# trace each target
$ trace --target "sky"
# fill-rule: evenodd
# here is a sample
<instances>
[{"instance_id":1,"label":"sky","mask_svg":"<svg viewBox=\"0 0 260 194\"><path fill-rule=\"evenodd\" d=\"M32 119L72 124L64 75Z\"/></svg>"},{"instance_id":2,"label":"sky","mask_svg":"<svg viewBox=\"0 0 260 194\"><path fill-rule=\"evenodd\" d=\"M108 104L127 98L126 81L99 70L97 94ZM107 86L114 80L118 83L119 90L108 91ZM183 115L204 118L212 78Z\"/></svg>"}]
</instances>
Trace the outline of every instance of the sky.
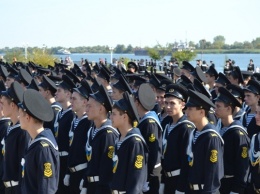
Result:
<instances>
[{"instance_id":1,"label":"sky","mask_svg":"<svg viewBox=\"0 0 260 194\"><path fill-rule=\"evenodd\" d=\"M260 17L260 0L254 0L182 0L82 0L0 0L1 25L0 34L0 48L9 47L22 47L26 45L30 47L44 47L42 46L52 47L61 46L65 48L81 46L87 46L106 45L113 47L120 44L144 47L159 44L164 45L177 41L192 41L197 43L202 39L213 42L214 37L220 35L224 36L227 44L232 44L236 41L240 42L251 41L260 36L260 27L259 23Z\"/></svg>"}]
</instances>

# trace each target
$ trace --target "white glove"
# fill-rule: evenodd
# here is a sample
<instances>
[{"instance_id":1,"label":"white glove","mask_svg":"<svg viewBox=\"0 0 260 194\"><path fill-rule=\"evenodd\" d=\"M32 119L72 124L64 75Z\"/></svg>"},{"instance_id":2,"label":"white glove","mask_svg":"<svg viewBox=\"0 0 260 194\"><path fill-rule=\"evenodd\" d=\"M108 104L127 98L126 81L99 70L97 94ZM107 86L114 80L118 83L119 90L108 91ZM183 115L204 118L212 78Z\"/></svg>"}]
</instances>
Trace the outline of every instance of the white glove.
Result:
<instances>
[{"instance_id":1,"label":"white glove","mask_svg":"<svg viewBox=\"0 0 260 194\"><path fill-rule=\"evenodd\" d=\"M82 194L87 194L87 188L82 188L81 192L79 193Z\"/></svg>"},{"instance_id":2,"label":"white glove","mask_svg":"<svg viewBox=\"0 0 260 194\"><path fill-rule=\"evenodd\" d=\"M185 192L181 192L177 190L176 189L175 194L185 194Z\"/></svg>"},{"instance_id":3,"label":"white glove","mask_svg":"<svg viewBox=\"0 0 260 194\"><path fill-rule=\"evenodd\" d=\"M149 186L149 182L145 182L143 186L142 191L145 192L149 191L150 187Z\"/></svg>"},{"instance_id":4,"label":"white glove","mask_svg":"<svg viewBox=\"0 0 260 194\"><path fill-rule=\"evenodd\" d=\"M63 182L65 186L69 186L70 175L66 174L64 178Z\"/></svg>"},{"instance_id":5,"label":"white glove","mask_svg":"<svg viewBox=\"0 0 260 194\"><path fill-rule=\"evenodd\" d=\"M83 178L80 182L79 189L82 190L84 181Z\"/></svg>"},{"instance_id":6,"label":"white glove","mask_svg":"<svg viewBox=\"0 0 260 194\"><path fill-rule=\"evenodd\" d=\"M160 183L159 192L159 194L164 194L165 183L164 185L164 183Z\"/></svg>"}]
</instances>

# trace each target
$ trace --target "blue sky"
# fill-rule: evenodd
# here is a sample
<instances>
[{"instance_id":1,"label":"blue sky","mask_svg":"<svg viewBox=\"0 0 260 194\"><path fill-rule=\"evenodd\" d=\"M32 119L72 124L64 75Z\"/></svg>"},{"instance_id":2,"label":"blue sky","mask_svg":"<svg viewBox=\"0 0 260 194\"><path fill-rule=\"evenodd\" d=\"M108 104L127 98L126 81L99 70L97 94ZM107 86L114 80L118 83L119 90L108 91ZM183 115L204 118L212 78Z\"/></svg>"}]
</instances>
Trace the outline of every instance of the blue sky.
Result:
<instances>
[{"instance_id":1,"label":"blue sky","mask_svg":"<svg viewBox=\"0 0 260 194\"><path fill-rule=\"evenodd\" d=\"M206 0L98 0L1 0L0 5L1 15L0 48L7 47L21 47L25 44L41 47L45 45L48 47L58 46L69 47L103 45L114 46L121 44L136 46L154 46L158 42L163 45L176 41L185 40L197 42L202 39L213 42L213 38L218 35L223 35L226 39L226 43L231 44L235 42L251 41L260 36L260 27L259 23L260 15L260 0L218 0L218 1Z\"/></svg>"}]
</instances>

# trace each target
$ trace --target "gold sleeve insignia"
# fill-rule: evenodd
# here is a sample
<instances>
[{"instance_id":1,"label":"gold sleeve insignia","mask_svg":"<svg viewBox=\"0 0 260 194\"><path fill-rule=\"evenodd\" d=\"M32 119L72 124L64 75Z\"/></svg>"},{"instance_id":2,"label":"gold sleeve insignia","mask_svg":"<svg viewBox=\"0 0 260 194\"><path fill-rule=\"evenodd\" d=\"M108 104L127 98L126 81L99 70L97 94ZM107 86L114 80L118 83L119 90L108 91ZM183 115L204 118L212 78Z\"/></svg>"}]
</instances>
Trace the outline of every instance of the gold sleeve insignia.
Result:
<instances>
[{"instance_id":1,"label":"gold sleeve insignia","mask_svg":"<svg viewBox=\"0 0 260 194\"><path fill-rule=\"evenodd\" d=\"M141 139L137 137L134 138L138 141L141 141Z\"/></svg>"},{"instance_id":2,"label":"gold sleeve insignia","mask_svg":"<svg viewBox=\"0 0 260 194\"><path fill-rule=\"evenodd\" d=\"M107 133L113 133L112 130L107 130Z\"/></svg>"},{"instance_id":3,"label":"gold sleeve insignia","mask_svg":"<svg viewBox=\"0 0 260 194\"><path fill-rule=\"evenodd\" d=\"M248 151L247 147L242 147L242 153L241 154L242 158L247 158L248 156Z\"/></svg>"},{"instance_id":4,"label":"gold sleeve insignia","mask_svg":"<svg viewBox=\"0 0 260 194\"><path fill-rule=\"evenodd\" d=\"M112 159L113 155L115 149L114 146L109 146L108 149L108 157Z\"/></svg>"},{"instance_id":5,"label":"gold sleeve insignia","mask_svg":"<svg viewBox=\"0 0 260 194\"><path fill-rule=\"evenodd\" d=\"M48 147L50 145L48 144L47 143L42 141L43 142L40 142L43 148L44 147Z\"/></svg>"},{"instance_id":6,"label":"gold sleeve insignia","mask_svg":"<svg viewBox=\"0 0 260 194\"><path fill-rule=\"evenodd\" d=\"M217 157L218 151L216 150L211 150L211 153L210 160L212 163L216 163L218 158Z\"/></svg>"},{"instance_id":7,"label":"gold sleeve insignia","mask_svg":"<svg viewBox=\"0 0 260 194\"><path fill-rule=\"evenodd\" d=\"M156 138L154 134L151 134L149 138L149 142L154 142Z\"/></svg>"},{"instance_id":8,"label":"gold sleeve insignia","mask_svg":"<svg viewBox=\"0 0 260 194\"><path fill-rule=\"evenodd\" d=\"M133 125L134 128L137 127L138 123L139 122L135 121L134 120Z\"/></svg>"},{"instance_id":9,"label":"gold sleeve insignia","mask_svg":"<svg viewBox=\"0 0 260 194\"><path fill-rule=\"evenodd\" d=\"M214 122L212 121L209 122L214 125Z\"/></svg>"},{"instance_id":10,"label":"gold sleeve insignia","mask_svg":"<svg viewBox=\"0 0 260 194\"><path fill-rule=\"evenodd\" d=\"M211 133L211 135L212 137L216 137L218 135L214 133Z\"/></svg>"},{"instance_id":11,"label":"gold sleeve insignia","mask_svg":"<svg viewBox=\"0 0 260 194\"><path fill-rule=\"evenodd\" d=\"M135 166L137 169L141 169L142 168L142 164L143 156L141 155L137 155L136 157Z\"/></svg>"},{"instance_id":12,"label":"gold sleeve insignia","mask_svg":"<svg viewBox=\"0 0 260 194\"><path fill-rule=\"evenodd\" d=\"M149 123L154 123L156 122L152 119L149 119Z\"/></svg>"},{"instance_id":13,"label":"gold sleeve insignia","mask_svg":"<svg viewBox=\"0 0 260 194\"><path fill-rule=\"evenodd\" d=\"M189 128L192 128L192 125L187 124L188 129Z\"/></svg>"},{"instance_id":14,"label":"gold sleeve insignia","mask_svg":"<svg viewBox=\"0 0 260 194\"><path fill-rule=\"evenodd\" d=\"M240 131L239 132L240 135L244 135L244 133Z\"/></svg>"},{"instance_id":15,"label":"gold sleeve insignia","mask_svg":"<svg viewBox=\"0 0 260 194\"><path fill-rule=\"evenodd\" d=\"M53 173L52 172L51 163L47 163L49 162L45 163L44 164L44 177L49 178L51 177Z\"/></svg>"}]
</instances>

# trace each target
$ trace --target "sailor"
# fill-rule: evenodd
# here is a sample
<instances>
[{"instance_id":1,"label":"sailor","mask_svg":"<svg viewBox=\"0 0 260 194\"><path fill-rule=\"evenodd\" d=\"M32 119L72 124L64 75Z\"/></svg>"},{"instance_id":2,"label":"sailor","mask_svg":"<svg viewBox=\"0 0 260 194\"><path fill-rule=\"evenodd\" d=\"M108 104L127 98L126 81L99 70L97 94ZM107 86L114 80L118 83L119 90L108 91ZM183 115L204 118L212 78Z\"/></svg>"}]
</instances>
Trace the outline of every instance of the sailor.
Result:
<instances>
[{"instance_id":1,"label":"sailor","mask_svg":"<svg viewBox=\"0 0 260 194\"><path fill-rule=\"evenodd\" d=\"M86 145L86 155L88 162L82 190L81 189L81 194L87 193L90 194L94 193L98 194L111 194L110 184L112 180L113 174L112 169L113 171L113 157L114 147L115 143L118 138L119 134L117 130L113 127L110 119L108 119L108 114L112 109L112 101L105 88L100 84L99 89L96 93L90 94L86 112L88 116L88 119L93 121L94 123L90 129L89 129L87 137L88 137Z\"/></svg>"},{"instance_id":2,"label":"sailor","mask_svg":"<svg viewBox=\"0 0 260 194\"><path fill-rule=\"evenodd\" d=\"M215 107L209 98L204 95L200 93L188 90L189 98L186 104L187 109L185 111L188 119L196 125L196 129L191 132L189 139L189 143L187 148L187 152L189 164L188 178L190 190L189 193L216 193L220 186L220 179L224 176L223 155L223 141L221 137L218 133L213 125L209 123L207 117L207 113L211 107Z\"/></svg>"},{"instance_id":3,"label":"sailor","mask_svg":"<svg viewBox=\"0 0 260 194\"><path fill-rule=\"evenodd\" d=\"M255 134L254 134L251 140L251 143L249 153L249 157L251 165L250 174L251 172L251 178L250 185L247 190L247 193L258 194L260 193L260 174L259 170L260 164L260 134L259 132ZM257 105L255 118L256 120L256 124L259 128L260 126L260 101L258 101L258 105Z\"/></svg>"},{"instance_id":4,"label":"sailor","mask_svg":"<svg viewBox=\"0 0 260 194\"><path fill-rule=\"evenodd\" d=\"M87 83L86 81L82 81L80 86L74 89L71 98L71 106L72 110L76 115L73 120L70 126L69 137L69 148L68 165L68 169L66 174L64 178L64 185L69 186L69 193L80 193L79 184L82 179L84 174L87 167L87 160L85 156L85 147L87 139L87 133L92 123L92 122L88 120L86 113L86 108L89 97L89 93L87 87L85 86Z\"/></svg>"},{"instance_id":5,"label":"sailor","mask_svg":"<svg viewBox=\"0 0 260 194\"><path fill-rule=\"evenodd\" d=\"M218 94L218 88L221 87L225 87L229 84L231 84L227 77L223 74L224 73L219 72L218 77L215 81L215 91L217 96Z\"/></svg>"},{"instance_id":6,"label":"sailor","mask_svg":"<svg viewBox=\"0 0 260 194\"><path fill-rule=\"evenodd\" d=\"M69 187L64 185L63 180L68 169L67 161L69 152L69 133L72 121L76 114L72 111L70 99L73 92L73 88L75 88L76 87L74 83L67 75L62 75L63 80L57 87L57 92L55 93L56 99L56 101L60 103L62 107L62 109L56 116L54 124L54 131L56 140L58 144L59 149L60 163L59 187L58 188L57 194L65 194L69 193Z\"/></svg>"},{"instance_id":7,"label":"sailor","mask_svg":"<svg viewBox=\"0 0 260 194\"><path fill-rule=\"evenodd\" d=\"M22 177L21 168L21 163L24 159L25 150L27 149L30 138L29 134L25 131L21 129L19 121L18 103L22 102L23 96L23 88L19 83L15 81L11 85L6 91L2 91L1 103L3 107L3 112L6 117L10 117L12 124L8 127L7 132L5 136L1 141L2 146L2 153L4 158L3 161L3 177L2 179L4 183L5 187L5 192L6 194L10 193L19 194L21 193L21 182Z\"/></svg>"},{"instance_id":8,"label":"sailor","mask_svg":"<svg viewBox=\"0 0 260 194\"><path fill-rule=\"evenodd\" d=\"M244 84L244 81L243 76L239 67L240 66L238 66L233 69L235 70L233 70L229 73L227 77L228 77L228 78L231 83L232 84L240 86Z\"/></svg>"},{"instance_id":9,"label":"sailor","mask_svg":"<svg viewBox=\"0 0 260 194\"><path fill-rule=\"evenodd\" d=\"M154 106L156 101L154 92L153 91L149 84L142 84L139 88L135 95L135 102L140 119L139 123L137 127L140 129L141 133L145 140L147 144L149 149L148 162L148 174L147 181L143 188L143 193L151 193L155 194L159 192L159 188L161 176L160 174L161 168L161 156L162 134L162 128L157 114L153 111L151 111Z\"/></svg>"},{"instance_id":10,"label":"sailor","mask_svg":"<svg viewBox=\"0 0 260 194\"><path fill-rule=\"evenodd\" d=\"M250 141L247 134L246 129L242 125L242 123L238 120L233 120L233 113L236 107L241 107L241 103L226 89L220 86L219 90L219 94L215 100L215 112L218 118L222 118L221 119L222 126L219 132L222 137L224 141L224 176L221 181L220 193L239 193L243 194L246 187L249 170L249 159L248 155L249 143Z\"/></svg>"},{"instance_id":11,"label":"sailor","mask_svg":"<svg viewBox=\"0 0 260 194\"><path fill-rule=\"evenodd\" d=\"M206 79L207 81L206 82L209 86L209 90L211 94L213 100L214 99L215 99L217 95L216 96L215 85L215 81L218 77L218 74L216 70L213 66L212 66L211 65L205 73Z\"/></svg>"},{"instance_id":12,"label":"sailor","mask_svg":"<svg viewBox=\"0 0 260 194\"><path fill-rule=\"evenodd\" d=\"M242 124L243 117L245 113L245 107L246 109L244 102L244 92L242 88L238 86L233 84L228 84L230 85L227 85L226 89L237 99L242 106L243 107L236 106L233 113L233 119L235 120L239 120Z\"/></svg>"},{"instance_id":13,"label":"sailor","mask_svg":"<svg viewBox=\"0 0 260 194\"><path fill-rule=\"evenodd\" d=\"M11 122L10 118L4 116L3 111L3 107L1 103L0 104L0 141L3 140L6 134L7 130L11 123ZM0 154L0 180L2 180L3 174L3 156L4 155ZM1 181L0 184L0 193L5 193L5 187L3 181ZM5 91L6 89L3 80L0 80L0 91ZM4 145L1 142L0 145L0 150L2 150Z\"/></svg>"},{"instance_id":14,"label":"sailor","mask_svg":"<svg viewBox=\"0 0 260 194\"><path fill-rule=\"evenodd\" d=\"M36 91L32 89L29 89L24 92L23 98L23 102L19 104L19 118L21 125L21 127L29 133L31 137L31 141L26 152L24 160L21 162L22 166L22 171L21 173L23 177L21 193L24 194L33 193L52 194L56 193L58 188L59 170L59 156L58 147L52 132L50 129L44 129L43 122L48 122L52 120L54 116L53 110L48 102Z\"/></svg>"},{"instance_id":15,"label":"sailor","mask_svg":"<svg viewBox=\"0 0 260 194\"><path fill-rule=\"evenodd\" d=\"M247 85L243 90L244 90L245 97L245 101L246 105L248 105L249 108L248 109L244 115L242 125L247 128L247 131L250 139L254 134L259 132L257 129L255 119L255 114L256 108L259 98L260 90L260 86L259 82L254 80L250 80Z\"/></svg>"},{"instance_id":16,"label":"sailor","mask_svg":"<svg viewBox=\"0 0 260 194\"><path fill-rule=\"evenodd\" d=\"M191 77L191 72L192 72L196 69L187 61L183 61L182 64L183 64L181 68L181 74L186 76L186 77L190 79Z\"/></svg>"},{"instance_id":17,"label":"sailor","mask_svg":"<svg viewBox=\"0 0 260 194\"><path fill-rule=\"evenodd\" d=\"M111 97L113 101L117 101L121 99L123 97L123 93L126 91L131 94L132 92L132 90L129 85L124 75L122 74L121 74L118 81L113 84L112 87L112 92Z\"/></svg>"},{"instance_id":18,"label":"sailor","mask_svg":"<svg viewBox=\"0 0 260 194\"><path fill-rule=\"evenodd\" d=\"M119 130L120 134L119 140L115 143L115 150L113 156L113 178L111 186L112 193L119 193L138 194L142 193L143 186L146 181L147 173L147 159L148 149L144 139L141 134L139 129L133 127L135 121L138 121L139 117L135 106L133 97L128 94L128 92L125 92L122 99L116 102L113 107L111 116L110 117L112 121L112 125Z\"/></svg>"},{"instance_id":19,"label":"sailor","mask_svg":"<svg viewBox=\"0 0 260 194\"><path fill-rule=\"evenodd\" d=\"M108 93L111 97L112 91L112 87L110 85L110 75L113 73L109 71L111 70L108 70L105 66L101 66L100 69L99 73L97 74L97 78L100 83L105 87L108 92Z\"/></svg>"},{"instance_id":20,"label":"sailor","mask_svg":"<svg viewBox=\"0 0 260 194\"><path fill-rule=\"evenodd\" d=\"M57 88L54 82L49 78L45 75L42 76L42 81L39 85L39 91L42 96L50 103L54 113L54 117L52 121L48 122L44 122L44 128L50 128L54 135L54 126L55 118L59 111L62 109L60 104L55 100L55 94L57 90Z\"/></svg>"},{"instance_id":21,"label":"sailor","mask_svg":"<svg viewBox=\"0 0 260 194\"><path fill-rule=\"evenodd\" d=\"M9 74L6 76L6 80L5 83L7 88L9 88L11 85L15 80L15 78L18 74L18 73L14 68L10 66L8 69Z\"/></svg>"},{"instance_id":22,"label":"sailor","mask_svg":"<svg viewBox=\"0 0 260 194\"><path fill-rule=\"evenodd\" d=\"M29 83L30 84L32 80L32 76L24 69L20 69L18 76L15 78L16 80L17 81L21 84L24 89L25 90L28 85L29 87Z\"/></svg>"},{"instance_id":23,"label":"sailor","mask_svg":"<svg viewBox=\"0 0 260 194\"><path fill-rule=\"evenodd\" d=\"M187 90L180 86L175 84L172 84L167 86L165 94L165 108L167 113L172 119L172 121L166 125L163 134L162 143L163 147L162 154L162 168L165 175L165 183L164 194L173 194L178 193L175 191L183 192L187 192L189 187L188 188L187 174L189 166L186 153L186 149L189 141L189 136L191 132L195 127L193 123L187 120L186 116L182 113L185 106L185 103L188 97Z\"/></svg>"}]
</instances>

